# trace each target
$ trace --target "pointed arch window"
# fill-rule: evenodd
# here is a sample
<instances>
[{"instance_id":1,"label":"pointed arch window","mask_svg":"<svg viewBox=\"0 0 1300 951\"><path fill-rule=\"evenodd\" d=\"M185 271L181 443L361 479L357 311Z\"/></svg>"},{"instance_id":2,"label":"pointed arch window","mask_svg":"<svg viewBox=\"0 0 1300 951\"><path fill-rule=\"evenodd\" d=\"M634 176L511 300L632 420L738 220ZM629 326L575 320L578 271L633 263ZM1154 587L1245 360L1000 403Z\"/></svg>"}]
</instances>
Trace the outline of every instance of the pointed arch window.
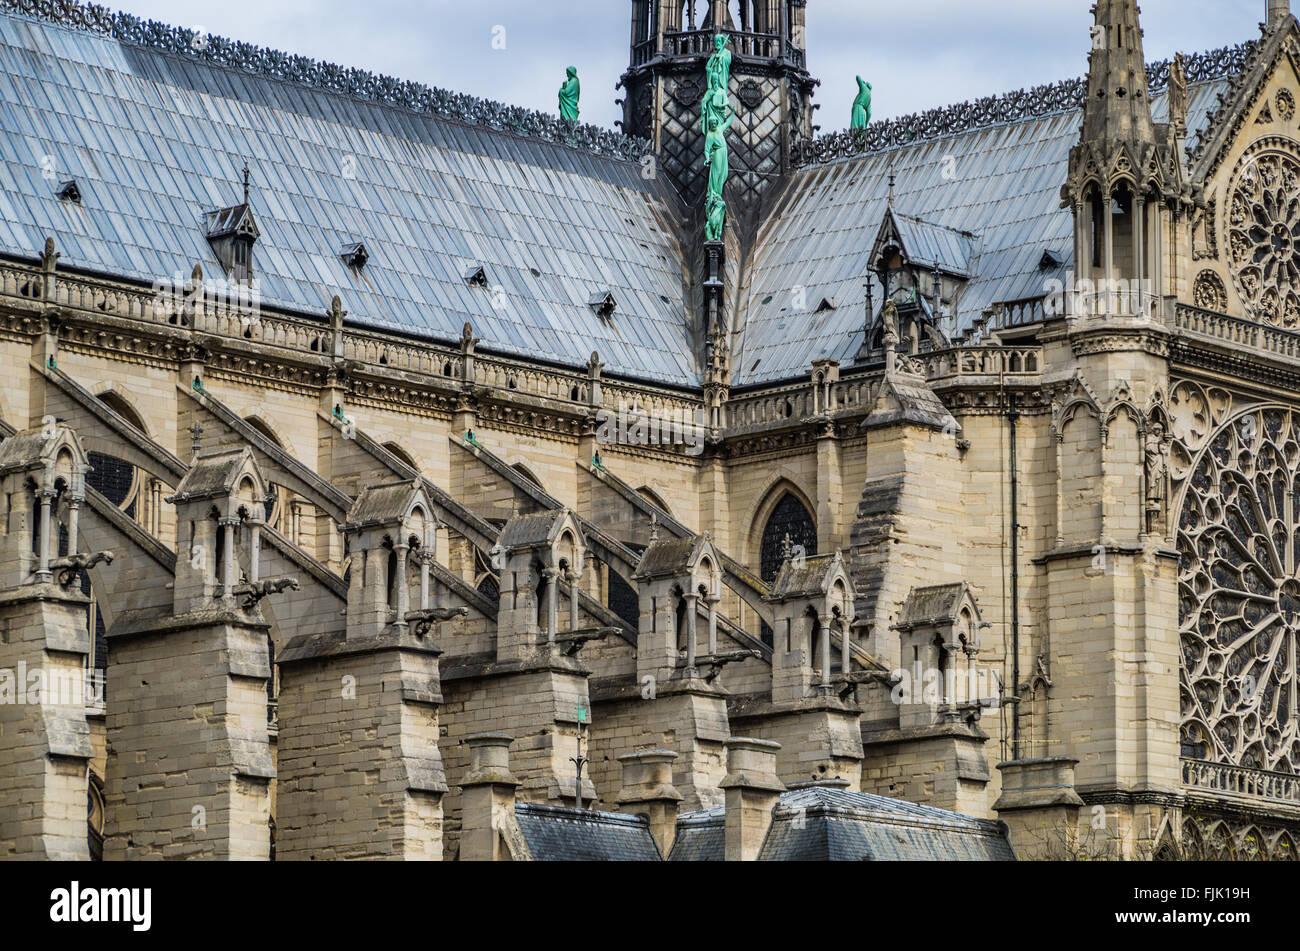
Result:
<instances>
[{"instance_id":1,"label":"pointed arch window","mask_svg":"<svg viewBox=\"0 0 1300 951\"><path fill-rule=\"evenodd\" d=\"M813 517L799 499L792 493L786 492L769 516L763 532L760 548L760 578L769 585L775 580L785 556L785 538L789 536L793 552L801 550L805 556L817 555L817 532ZM766 622L761 622L760 629L761 639L769 646L773 646L773 631Z\"/></svg>"}]
</instances>

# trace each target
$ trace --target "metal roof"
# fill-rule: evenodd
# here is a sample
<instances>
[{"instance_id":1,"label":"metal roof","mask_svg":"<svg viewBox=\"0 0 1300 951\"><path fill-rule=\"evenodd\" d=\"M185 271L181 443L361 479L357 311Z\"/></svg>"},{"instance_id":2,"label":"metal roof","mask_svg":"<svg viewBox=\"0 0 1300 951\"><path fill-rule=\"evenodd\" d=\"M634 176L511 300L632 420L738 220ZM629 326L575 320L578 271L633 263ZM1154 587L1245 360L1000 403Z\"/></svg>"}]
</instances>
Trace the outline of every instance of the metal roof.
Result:
<instances>
[{"instance_id":1,"label":"metal roof","mask_svg":"<svg viewBox=\"0 0 1300 951\"><path fill-rule=\"evenodd\" d=\"M783 792L773 813L773 821L759 854L759 861L946 861L1007 861L1016 859L1005 833L997 822L880 796L824 786L814 786ZM722 861L724 845L725 808L720 806L679 816L674 843L670 853L670 861Z\"/></svg>"},{"instance_id":2,"label":"metal roof","mask_svg":"<svg viewBox=\"0 0 1300 951\"><path fill-rule=\"evenodd\" d=\"M254 250L254 267L263 303L320 314L336 292L350 312L349 322L456 343L467 320L488 349L577 367L598 350L608 373L677 384L699 381L687 327L677 199L664 182L643 179L640 164L248 72L13 13L0 14L0 251L34 258L53 234L65 265L153 283L189 273L197 260L210 278L222 273L205 235L205 214L234 205L242 196L241 168L247 159L252 175L251 203L261 234ZM346 265L337 249L363 238L370 257L362 274ZM604 322L587 303L605 292L619 301L616 313ZM55 195L59 179L76 178L83 202L63 202ZM462 273L475 263L485 265L489 287L467 287Z\"/></svg>"},{"instance_id":3,"label":"metal roof","mask_svg":"<svg viewBox=\"0 0 1300 951\"><path fill-rule=\"evenodd\" d=\"M533 803L520 803L515 806L516 820L534 861L658 861L662 858L644 817Z\"/></svg>"},{"instance_id":4,"label":"metal roof","mask_svg":"<svg viewBox=\"0 0 1300 951\"><path fill-rule=\"evenodd\" d=\"M1060 207L1060 188L1067 176L1069 151L1078 141L1082 112L1074 110L1018 121L802 169L791 176L764 225L746 266L739 304L744 317L735 336L733 384L743 386L805 376L814 360L828 357L850 365L862 343L865 319L865 283L872 248L889 205L890 174L896 175L894 207L900 222L922 220L930 227L910 229L911 238L937 259L960 259L959 232L971 233L979 256L959 304L958 328L965 331L990 305L1044 296L1047 279L1063 280L1073 261L1072 214ZM1189 87L1188 128L1199 131L1218 95L1229 88L1226 78ZM1050 250L1064 263L1055 272L1040 269L1044 250ZM1162 92L1152 103L1157 123L1167 118L1167 97ZM873 277L873 299L879 305L884 292ZM835 309L815 310L824 298L836 301Z\"/></svg>"},{"instance_id":5,"label":"metal roof","mask_svg":"<svg viewBox=\"0 0 1300 951\"><path fill-rule=\"evenodd\" d=\"M976 243L975 235L905 215L895 210L891 214L905 253L913 265L925 270L939 270L955 276L966 277L970 276L971 261Z\"/></svg>"},{"instance_id":6,"label":"metal roof","mask_svg":"<svg viewBox=\"0 0 1300 951\"><path fill-rule=\"evenodd\" d=\"M252 173L251 208L261 233L253 255L263 303L319 315L337 293L352 323L456 344L467 320L486 350L579 368L598 350L608 374L682 386L701 383L686 281L691 255L683 245L686 212L666 179L644 179L631 143L586 126L569 135L546 117L215 38L205 54L191 51L184 31L77 7L73 25L46 20L41 3L0 0L0 252L33 258L53 234L64 265L152 283L186 278L197 260L210 278L222 273L205 233L206 215L237 206L245 160ZM887 205L890 172L897 175L895 208L913 256L972 277L959 302L958 327L965 330L991 304L1041 297L1048 279L1063 279L1071 261L1071 215L1058 206L1070 149L1077 141L1081 112L1073 108L945 135L801 169L790 176L746 260L736 301L733 383L741 386L802 377L816 358L852 362L862 341L867 261ZM1189 128L1199 130L1227 79L1194 83L1189 91ZM338 249L362 241L368 257L364 268L350 267ZM59 200L59 183L74 178L82 201ZM606 320L590 303L608 298L618 305ZM1045 249L1062 262L1054 271L1040 268ZM1166 96L1153 98L1156 121L1166 118ZM1235 54L1211 60L1228 70L1240 57ZM482 266L482 284L465 280Z\"/></svg>"}]
</instances>

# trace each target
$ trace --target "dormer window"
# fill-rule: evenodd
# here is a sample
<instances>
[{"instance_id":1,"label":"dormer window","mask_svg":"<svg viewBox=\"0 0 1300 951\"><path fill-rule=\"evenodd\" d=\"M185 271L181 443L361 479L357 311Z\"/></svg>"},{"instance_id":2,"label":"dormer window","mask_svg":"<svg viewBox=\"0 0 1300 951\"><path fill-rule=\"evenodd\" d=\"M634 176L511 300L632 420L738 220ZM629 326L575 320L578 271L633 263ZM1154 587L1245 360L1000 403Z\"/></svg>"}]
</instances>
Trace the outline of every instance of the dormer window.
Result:
<instances>
[{"instance_id":1,"label":"dormer window","mask_svg":"<svg viewBox=\"0 0 1300 951\"><path fill-rule=\"evenodd\" d=\"M75 179L69 179L60 183L56 192L57 197L62 201L69 201L77 204L81 204L82 198L81 193L78 185Z\"/></svg>"},{"instance_id":2,"label":"dormer window","mask_svg":"<svg viewBox=\"0 0 1300 951\"><path fill-rule=\"evenodd\" d=\"M341 258L348 267L358 271L364 268L370 256L364 242L353 242L343 246L340 251Z\"/></svg>"},{"instance_id":3,"label":"dormer window","mask_svg":"<svg viewBox=\"0 0 1300 951\"><path fill-rule=\"evenodd\" d=\"M252 248L260 234L250 205L250 176L248 164L245 163L243 174L243 203L208 213L206 217L206 235L230 283L241 284L251 283L254 275Z\"/></svg>"},{"instance_id":4,"label":"dormer window","mask_svg":"<svg viewBox=\"0 0 1300 951\"><path fill-rule=\"evenodd\" d=\"M254 274L252 248L260 234L250 207L246 203L232 207L212 212L207 215L207 236L215 254L229 281L242 284L251 282Z\"/></svg>"},{"instance_id":5,"label":"dormer window","mask_svg":"<svg viewBox=\"0 0 1300 951\"><path fill-rule=\"evenodd\" d=\"M488 279L484 265L478 263L467 266L464 270L462 276L466 283L471 286L488 287Z\"/></svg>"},{"instance_id":6,"label":"dormer window","mask_svg":"<svg viewBox=\"0 0 1300 951\"><path fill-rule=\"evenodd\" d=\"M589 299L589 305L602 320L609 321L617 309L617 302L611 291L602 291L594 293Z\"/></svg>"}]
</instances>

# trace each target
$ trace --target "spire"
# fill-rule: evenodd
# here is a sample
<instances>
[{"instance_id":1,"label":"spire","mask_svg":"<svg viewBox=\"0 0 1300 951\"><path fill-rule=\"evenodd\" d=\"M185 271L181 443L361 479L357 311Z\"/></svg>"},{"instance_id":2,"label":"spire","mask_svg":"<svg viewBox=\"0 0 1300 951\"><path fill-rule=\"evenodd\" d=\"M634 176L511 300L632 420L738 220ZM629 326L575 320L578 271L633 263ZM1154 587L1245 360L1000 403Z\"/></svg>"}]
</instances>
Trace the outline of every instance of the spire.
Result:
<instances>
[{"instance_id":1,"label":"spire","mask_svg":"<svg viewBox=\"0 0 1300 951\"><path fill-rule=\"evenodd\" d=\"M1097 0L1094 8L1095 16L1082 138L1085 142L1147 144L1157 142L1148 94L1148 81L1144 63L1142 32L1136 0Z\"/></svg>"}]
</instances>

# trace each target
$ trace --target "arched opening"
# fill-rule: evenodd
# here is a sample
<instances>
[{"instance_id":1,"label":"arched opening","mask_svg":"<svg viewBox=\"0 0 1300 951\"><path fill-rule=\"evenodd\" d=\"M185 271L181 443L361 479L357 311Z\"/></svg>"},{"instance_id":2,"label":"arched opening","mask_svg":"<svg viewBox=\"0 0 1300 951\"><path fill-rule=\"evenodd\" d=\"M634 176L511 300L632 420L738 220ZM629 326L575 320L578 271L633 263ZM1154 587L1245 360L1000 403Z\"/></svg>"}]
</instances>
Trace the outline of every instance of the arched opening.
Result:
<instances>
[{"instance_id":1,"label":"arched opening","mask_svg":"<svg viewBox=\"0 0 1300 951\"><path fill-rule=\"evenodd\" d=\"M687 651L688 629L687 613L688 607L688 602L680 588L674 588L672 592L675 604L674 620L675 628L676 645L679 652Z\"/></svg>"},{"instance_id":2,"label":"arched opening","mask_svg":"<svg viewBox=\"0 0 1300 951\"><path fill-rule=\"evenodd\" d=\"M820 669L821 660L822 638L824 634L822 626L815 610L810 607L805 614L807 624L809 632L808 646L809 654L809 662L813 668Z\"/></svg>"},{"instance_id":3,"label":"arched opening","mask_svg":"<svg viewBox=\"0 0 1300 951\"><path fill-rule=\"evenodd\" d=\"M145 524L140 512L141 485L145 475L129 462L111 454L92 450L87 453L87 461L93 470L87 474L86 484L96 490L129 517ZM97 399L134 427L147 436L148 432L143 420L131 405L118 394L110 390L99 394Z\"/></svg>"},{"instance_id":4,"label":"arched opening","mask_svg":"<svg viewBox=\"0 0 1300 951\"><path fill-rule=\"evenodd\" d=\"M652 505L671 517L671 511L669 507L660 495L647 486L643 486L636 490L640 496Z\"/></svg>"},{"instance_id":5,"label":"arched opening","mask_svg":"<svg viewBox=\"0 0 1300 951\"><path fill-rule=\"evenodd\" d=\"M398 555L391 541L386 539L384 546L387 552L385 575L386 604L390 613L396 610L396 594L399 572Z\"/></svg>"},{"instance_id":6,"label":"arched opening","mask_svg":"<svg viewBox=\"0 0 1300 951\"><path fill-rule=\"evenodd\" d=\"M619 617L630 625L633 629L637 629L639 625L639 600L637 592L623 577L613 570L608 570L608 607Z\"/></svg>"},{"instance_id":7,"label":"arched opening","mask_svg":"<svg viewBox=\"0 0 1300 951\"><path fill-rule=\"evenodd\" d=\"M414 458L397 443L393 441L383 443L383 447L400 461L418 472L420 467L417 464Z\"/></svg>"},{"instance_id":8,"label":"arched opening","mask_svg":"<svg viewBox=\"0 0 1300 951\"><path fill-rule=\"evenodd\" d=\"M761 579L768 584L774 583L785 557L785 539L789 537L791 553L795 556L812 556L817 554L817 535L816 526L812 516L802 502L791 492L787 490L770 512L765 523L759 546ZM766 645L773 646L773 631L764 621L760 624L761 637Z\"/></svg>"},{"instance_id":9,"label":"arched opening","mask_svg":"<svg viewBox=\"0 0 1300 951\"><path fill-rule=\"evenodd\" d=\"M543 488L541 481L529 468L521 463L516 463L511 467L517 472L525 478L530 483L539 488Z\"/></svg>"},{"instance_id":10,"label":"arched opening","mask_svg":"<svg viewBox=\"0 0 1300 951\"><path fill-rule=\"evenodd\" d=\"M547 599L549 595L549 581L547 576L535 565L533 571L537 579L536 590L536 621L538 630L544 633L548 633L547 605Z\"/></svg>"},{"instance_id":11,"label":"arched opening","mask_svg":"<svg viewBox=\"0 0 1300 951\"><path fill-rule=\"evenodd\" d=\"M284 514L289 505L290 495L284 488L273 483L268 483L268 499L264 504L264 516L266 524L278 532L290 535L291 540L297 543L293 532L285 532ZM279 449L284 447L281 441L264 421L254 415L244 421Z\"/></svg>"}]
</instances>

